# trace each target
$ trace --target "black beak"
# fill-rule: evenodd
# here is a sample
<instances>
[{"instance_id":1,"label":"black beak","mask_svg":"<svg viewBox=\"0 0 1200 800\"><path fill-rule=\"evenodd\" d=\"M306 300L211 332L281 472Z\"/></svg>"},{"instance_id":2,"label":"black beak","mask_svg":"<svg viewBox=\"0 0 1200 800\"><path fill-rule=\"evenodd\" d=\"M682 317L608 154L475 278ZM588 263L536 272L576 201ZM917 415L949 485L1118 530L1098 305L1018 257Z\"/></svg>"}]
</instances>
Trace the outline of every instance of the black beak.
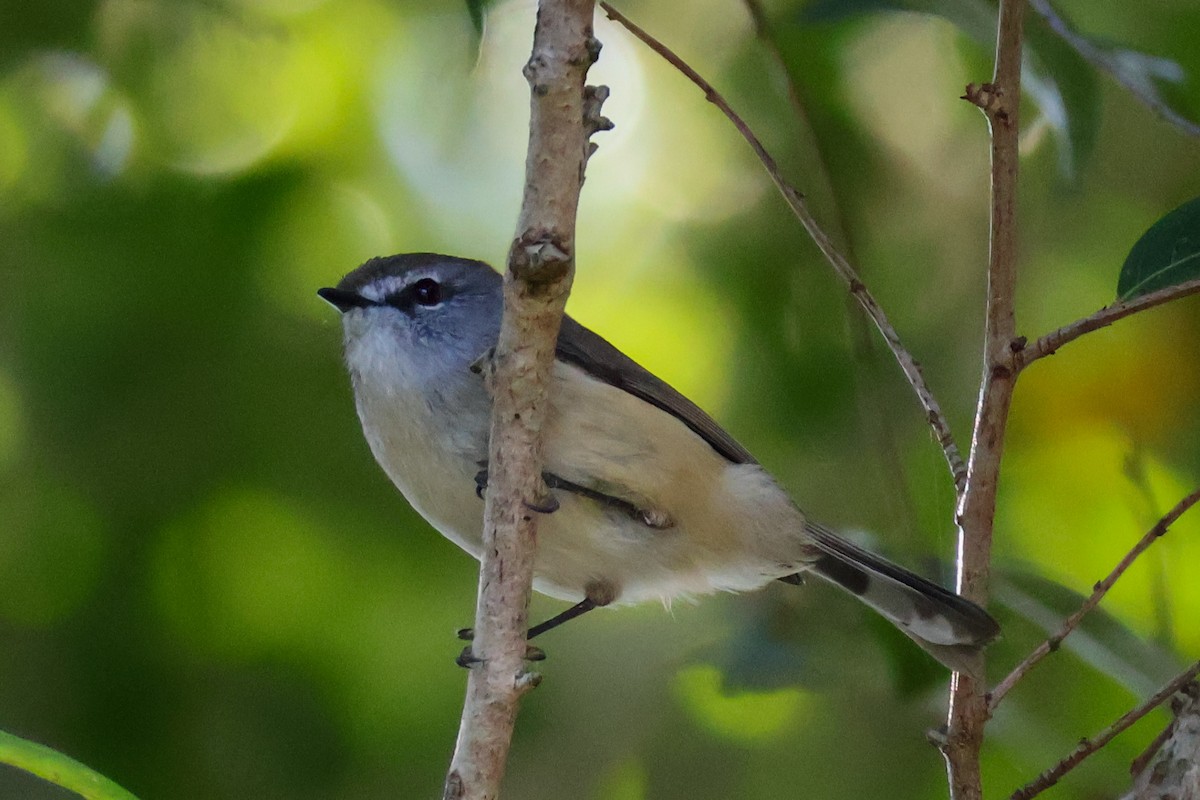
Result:
<instances>
[{"instance_id":1,"label":"black beak","mask_svg":"<svg viewBox=\"0 0 1200 800\"><path fill-rule=\"evenodd\" d=\"M327 287L319 289L317 294L326 301L343 313L353 308L363 308L379 304L374 301L370 300L353 291Z\"/></svg>"}]
</instances>

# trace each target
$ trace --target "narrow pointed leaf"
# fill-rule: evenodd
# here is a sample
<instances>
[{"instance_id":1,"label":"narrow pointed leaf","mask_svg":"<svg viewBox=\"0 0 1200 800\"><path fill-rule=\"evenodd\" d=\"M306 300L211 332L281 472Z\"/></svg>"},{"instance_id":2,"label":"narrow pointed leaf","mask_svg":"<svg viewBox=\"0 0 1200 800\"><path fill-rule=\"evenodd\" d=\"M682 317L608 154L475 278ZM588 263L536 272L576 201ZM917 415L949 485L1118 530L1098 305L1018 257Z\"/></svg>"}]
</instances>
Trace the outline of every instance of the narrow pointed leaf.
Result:
<instances>
[{"instance_id":1,"label":"narrow pointed leaf","mask_svg":"<svg viewBox=\"0 0 1200 800\"><path fill-rule=\"evenodd\" d=\"M1131 631L1119 620L1102 608L1096 608L1084 618L1074 632L1062 641L1062 648L1073 653L1087 664L1121 684L1137 695L1150 694L1177 673L1182 665L1177 657L1146 638ZM1057 632L1068 615L1078 610L1085 600L1083 595L1048 578L1018 569L1004 569L996 586L995 600L1011 612L1031 623L1049 636Z\"/></svg>"},{"instance_id":2,"label":"narrow pointed leaf","mask_svg":"<svg viewBox=\"0 0 1200 800\"><path fill-rule=\"evenodd\" d=\"M1120 272L1117 289L1118 300L1129 300L1148 293L1200 277L1200 196L1185 203L1169 213L1149 228L1132 248Z\"/></svg>"},{"instance_id":3,"label":"narrow pointed leaf","mask_svg":"<svg viewBox=\"0 0 1200 800\"><path fill-rule=\"evenodd\" d=\"M4 731L0 731L0 764L7 764L42 778L51 783L69 790L88 800L137 800L136 797L115 783L68 756L44 745L21 738Z\"/></svg>"},{"instance_id":4,"label":"narrow pointed leaf","mask_svg":"<svg viewBox=\"0 0 1200 800\"><path fill-rule=\"evenodd\" d=\"M487 7L491 4L492 0L466 0L466 5L475 33L476 37L481 37L483 31L484 17Z\"/></svg>"},{"instance_id":5,"label":"narrow pointed leaf","mask_svg":"<svg viewBox=\"0 0 1200 800\"><path fill-rule=\"evenodd\" d=\"M1068 184L1075 182L1093 151L1100 119L1100 93L1094 69L1066 43L1051 31L1036 17L1027 22L1026 56L1023 63L1023 89L1034 102L1051 129L1058 152L1060 172ZM828 23L876 12L895 11L918 13L938 16L952 23L969 39L990 52L996 33L996 14L994 6L986 0L817 0L805 7L799 18L805 24Z\"/></svg>"}]
</instances>

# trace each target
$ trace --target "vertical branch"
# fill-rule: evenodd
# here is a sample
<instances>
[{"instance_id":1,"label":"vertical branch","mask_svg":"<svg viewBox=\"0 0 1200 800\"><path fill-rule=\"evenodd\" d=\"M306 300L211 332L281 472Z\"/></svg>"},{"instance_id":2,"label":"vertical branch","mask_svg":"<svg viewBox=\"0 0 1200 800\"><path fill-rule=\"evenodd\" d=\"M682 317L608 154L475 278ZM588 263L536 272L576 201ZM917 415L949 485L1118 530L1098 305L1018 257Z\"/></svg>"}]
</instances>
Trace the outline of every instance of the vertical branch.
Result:
<instances>
[{"instance_id":1,"label":"vertical branch","mask_svg":"<svg viewBox=\"0 0 1200 800\"><path fill-rule=\"evenodd\" d=\"M965 487L958 508L959 541L958 591L969 599L984 605L987 599L989 567L997 491L1006 427L1017 372L1014 354L1019 347L1015 324L1015 299L1018 238L1016 212L1018 164L1018 137L1023 13L1026 0L1001 0L993 83L968 86L966 98L984 111L989 121L992 142L991 223L983 371ZM979 800L982 796L980 753L988 714L983 682L958 672L952 682L947 738L944 747L952 800Z\"/></svg>"},{"instance_id":2,"label":"vertical branch","mask_svg":"<svg viewBox=\"0 0 1200 800\"><path fill-rule=\"evenodd\" d=\"M584 89L587 70L599 55L599 44L592 35L594 0L540 0L532 52L524 71L531 87L531 118L523 203L505 277L503 322L487 379L493 396L488 482L473 653L476 660L470 672L460 729L444 792L446 800L493 800L498 797L521 696L538 683L538 676L525 670L527 608L533 573L537 524L536 502L542 495L540 432L545 416L557 335L573 275L575 219L591 133L605 126L598 113L604 90Z\"/></svg>"}]
</instances>

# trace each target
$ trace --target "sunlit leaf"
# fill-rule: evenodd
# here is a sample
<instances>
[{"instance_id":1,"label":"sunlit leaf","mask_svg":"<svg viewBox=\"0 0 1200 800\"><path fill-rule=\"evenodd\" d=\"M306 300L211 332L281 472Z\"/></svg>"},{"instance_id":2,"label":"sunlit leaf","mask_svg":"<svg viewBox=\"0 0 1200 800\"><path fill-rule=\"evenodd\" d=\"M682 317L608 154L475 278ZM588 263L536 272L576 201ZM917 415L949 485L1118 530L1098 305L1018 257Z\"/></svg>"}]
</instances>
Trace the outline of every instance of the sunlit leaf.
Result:
<instances>
[{"instance_id":1,"label":"sunlit leaf","mask_svg":"<svg viewBox=\"0 0 1200 800\"><path fill-rule=\"evenodd\" d=\"M1138 696L1152 693L1181 668L1178 659L1147 639L1139 636L1101 608L1096 608L1083 618L1078 628L1062 642L1062 648L1070 651L1095 669L1123 685ZM1066 617L1080 608L1085 597L1055 581L1025 571L1005 571L995 590L998 602L1044 631L1047 637L1057 632Z\"/></svg>"},{"instance_id":2,"label":"sunlit leaf","mask_svg":"<svg viewBox=\"0 0 1200 800\"><path fill-rule=\"evenodd\" d=\"M1149 228L1132 248L1120 272L1117 290L1119 300L1127 300L1189 280L1200 278L1200 196L1187 202L1170 212Z\"/></svg>"},{"instance_id":3,"label":"sunlit leaf","mask_svg":"<svg viewBox=\"0 0 1200 800\"><path fill-rule=\"evenodd\" d=\"M696 664L685 668L676 675L675 689L681 703L701 725L716 735L742 743L751 743L776 737L810 708L812 695L793 687L770 691L730 690L725 687L722 672L714 666Z\"/></svg>"}]
</instances>

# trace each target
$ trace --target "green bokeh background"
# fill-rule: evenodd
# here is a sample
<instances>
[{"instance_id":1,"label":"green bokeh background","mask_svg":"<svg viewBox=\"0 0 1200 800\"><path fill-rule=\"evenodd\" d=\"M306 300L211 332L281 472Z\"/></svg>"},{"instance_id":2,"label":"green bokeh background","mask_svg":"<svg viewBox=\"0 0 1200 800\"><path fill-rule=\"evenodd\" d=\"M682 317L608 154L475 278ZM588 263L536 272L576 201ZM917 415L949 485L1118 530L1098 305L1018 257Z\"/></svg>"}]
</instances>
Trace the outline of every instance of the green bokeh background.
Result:
<instances>
[{"instance_id":1,"label":"green bokeh background","mask_svg":"<svg viewBox=\"0 0 1200 800\"><path fill-rule=\"evenodd\" d=\"M520 199L528 103L521 67L532 35L531 3L493 5L480 44L459 2L255 0L16 3L0 2L0 728L57 747L148 799L437 797L455 736L465 675L451 663L474 609L475 564L421 522L375 466L359 431L340 357L340 324L314 293L371 255L430 249L499 262L508 248ZM735 133L697 91L610 23L597 23L605 49L592 81L609 84L615 131L598 136L580 211L578 277L569 309L724 421L811 514L930 574L950 581L953 487L910 392L878 344L868 344L840 289ZM935 798L945 795L942 762L923 734L941 722L946 674L869 613L825 586L775 586L753 595L597 613L548 637L544 685L524 703L505 794L514 798ZM957 95L989 74L987 51L940 17L890 13L811 25L786 1L768 8L809 117L797 120L779 67L756 40L741 4L706 0L625 6L729 94L855 259L939 394L964 449L976 392L987 237L987 142L984 118ZM997 610L1007 634L991 651L993 680L1004 674L1115 561L1155 519L1200 480L1200 301L1192 298L1095 334L1030 369L1018 386L996 530ZM1106 78L1094 79L1092 143L1067 176L1057 131L1037 104L1025 104L1019 329L1036 336L1110 302L1126 251L1153 221L1200 191L1200 145L1159 120ZM989 730L986 777L997 796L1036 774L1200 652L1200 522L1185 517L1118 586L1087 630L1014 692ZM1168 94L1196 116L1200 10L1188 0L1141 6L1076 1L1062 6L1085 31L1178 61L1188 77ZM1156 715L1071 777L1057 797L1086 798L1118 794L1129 761L1165 721ZM67 793L0 766L0 798L63 798ZM561 607L539 597L535 618Z\"/></svg>"}]
</instances>

